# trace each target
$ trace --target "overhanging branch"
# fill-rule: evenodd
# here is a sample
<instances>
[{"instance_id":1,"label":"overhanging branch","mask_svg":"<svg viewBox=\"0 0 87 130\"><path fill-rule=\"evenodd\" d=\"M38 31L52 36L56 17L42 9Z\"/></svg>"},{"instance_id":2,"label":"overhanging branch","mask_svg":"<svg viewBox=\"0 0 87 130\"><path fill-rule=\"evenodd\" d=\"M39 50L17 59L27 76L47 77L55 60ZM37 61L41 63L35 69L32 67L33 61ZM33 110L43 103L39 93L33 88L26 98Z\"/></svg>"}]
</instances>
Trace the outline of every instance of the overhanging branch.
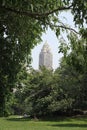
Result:
<instances>
[{"instance_id":1,"label":"overhanging branch","mask_svg":"<svg viewBox=\"0 0 87 130\"><path fill-rule=\"evenodd\" d=\"M59 25L56 27L64 28L64 29L72 31L76 33L77 34L81 34L74 29L73 28L61 25Z\"/></svg>"},{"instance_id":2,"label":"overhanging branch","mask_svg":"<svg viewBox=\"0 0 87 130\"><path fill-rule=\"evenodd\" d=\"M13 12L17 14L28 16L32 18L36 18L47 17L47 16L56 12L59 11L71 9L72 5L71 5L67 7L58 7L58 8L51 11L50 11L43 13L36 12L35 14L35 12L25 11L17 10L9 7L3 6L0 5L0 8L6 10L10 12Z\"/></svg>"},{"instance_id":3,"label":"overhanging branch","mask_svg":"<svg viewBox=\"0 0 87 130\"><path fill-rule=\"evenodd\" d=\"M41 18L45 18L45 17L49 16L49 15L59 11L68 10L72 8L72 5L65 7L64 6L60 7L57 8L51 11L50 11L43 13L36 12L35 14L35 12L25 11L17 10L9 7L3 6L0 5L0 8L9 12L11 12L21 15L28 16L35 19L42 21ZM70 30L78 34L80 34L74 29L66 26L62 23L61 25L54 25L50 23L46 23L51 26L63 28L67 30Z\"/></svg>"},{"instance_id":4,"label":"overhanging branch","mask_svg":"<svg viewBox=\"0 0 87 130\"><path fill-rule=\"evenodd\" d=\"M74 29L70 27L67 27L64 23L57 21L61 24L59 25L55 25L51 23L47 23L51 28L52 26L57 28L61 28L72 31L77 34L81 34Z\"/></svg>"}]
</instances>

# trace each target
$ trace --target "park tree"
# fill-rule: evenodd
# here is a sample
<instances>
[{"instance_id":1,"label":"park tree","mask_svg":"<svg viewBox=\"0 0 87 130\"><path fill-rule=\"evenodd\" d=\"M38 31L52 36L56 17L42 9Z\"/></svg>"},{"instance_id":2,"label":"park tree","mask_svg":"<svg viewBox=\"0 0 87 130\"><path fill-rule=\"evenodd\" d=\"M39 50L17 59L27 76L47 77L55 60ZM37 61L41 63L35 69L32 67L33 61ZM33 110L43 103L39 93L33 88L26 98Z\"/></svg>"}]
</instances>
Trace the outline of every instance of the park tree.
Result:
<instances>
[{"instance_id":1,"label":"park tree","mask_svg":"<svg viewBox=\"0 0 87 130\"><path fill-rule=\"evenodd\" d=\"M4 115L6 111L6 102L8 102L10 98L10 92L12 92L12 88L14 88L16 80L17 74L25 63L30 63L30 56L31 50L35 45L41 41L41 36L44 31L48 28L48 26L56 32L56 36L60 34L60 28L66 29L74 32L77 33L74 29L70 29L72 28L66 26L59 20L58 16L61 11L71 10L74 16L74 20L76 25L79 25L80 28L84 28L80 30L85 37L87 32L85 27L84 26L84 22L87 23L87 4L86 0L77 0L79 1L73 0L46 0L48 1L40 0L42 1L35 0L37 1L29 0L20 1L16 0L17 1L11 0L1 0L0 3L0 53L0 101L0 115Z\"/></svg>"},{"instance_id":2,"label":"park tree","mask_svg":"<svg viewBox=\"0 0 87 130\"><path fill-rule=\"evenodd\" d=\"M20 88L19 86L16 92L14 93L16 101L14 105L13 103L13 107L16 114L18 107L19 105L19 110L21 110L22 107L22 114L25 113L30 115L34 117L35 116L40 116L45 115L47 114L49 109L48 110L48 106L51 102L51 98L52 98L50 94L50 93L52 89L53 81L52 83L53 79L53 73L52 71L47 69L44 67L39 71L33 70L32 69L30 73L28 73L27 78L26 77L25 82L23 78L20 79L22 79L21 82L21 86L20 84L18 85L22 87Z\"/></svg>"},{"instance_id":3,"label":"park tree","mask_svg":"<svg viewBox=\"0 0 87 130\"><path fill-rule=\"evenodd\" d=\"M70 72L72 75L72 77L73 75L75 80L76 78L76 81L77 85L75 85L76 84L72 82L71 84L76 86L75 89L76 87L74 94L73 93L73 91L71 91L72 93L74 96L75 101L74 102L74 108L85 109L86 109L87 103L86 99L87 91L87 79L86 81L87 73L87 39L82 37L78 37L77 35L71 33L68 37L69 41L69 43L62 42L61 47L60 45L60 50L64 55L65 62L69 67L70 69L71 67Z\"/></svg>"},{"instance_id":4,"label":"park tree","mask_svg":"<svg viewBox=\"0 0 87 130\"><path fill-rule=\"evenodd\" d=\"M40 116L44 115L43 116L48 114L49 113L49 109L48 107L51 102L52 97L51 96L50 94L52 90L53 80L53 74L52 70L49 70L44 67L42 67L40 72L34 72L36 73L35 76L31 76L33 77L30 81L30 86L31 84L29 95L25 101L27 101L26 104L27 107L27 104L31 104L32 109L31 110L29 114L33 116Z\"/></svg>"}]
</instances>

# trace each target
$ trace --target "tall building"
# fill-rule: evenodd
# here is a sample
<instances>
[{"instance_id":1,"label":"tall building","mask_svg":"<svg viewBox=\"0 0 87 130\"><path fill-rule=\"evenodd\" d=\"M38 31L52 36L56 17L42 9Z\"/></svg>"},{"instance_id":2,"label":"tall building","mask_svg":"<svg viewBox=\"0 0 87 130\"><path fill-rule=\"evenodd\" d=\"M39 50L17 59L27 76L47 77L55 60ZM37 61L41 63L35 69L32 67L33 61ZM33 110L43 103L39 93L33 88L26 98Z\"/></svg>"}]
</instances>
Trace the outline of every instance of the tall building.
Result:
<instances>
[{"instance_id":1,"label":"tall building","mask_svg":"<svg viewBox=\"0 0 87 130\"><path fill-rule=\"evenodd\" d=\"M44 66L49 69L52 69L53 59L52 53L50 48L47 42L45 42L45 44L43 46L39 55L39 68L42 66Z\"/></svg>"}]
</instances>

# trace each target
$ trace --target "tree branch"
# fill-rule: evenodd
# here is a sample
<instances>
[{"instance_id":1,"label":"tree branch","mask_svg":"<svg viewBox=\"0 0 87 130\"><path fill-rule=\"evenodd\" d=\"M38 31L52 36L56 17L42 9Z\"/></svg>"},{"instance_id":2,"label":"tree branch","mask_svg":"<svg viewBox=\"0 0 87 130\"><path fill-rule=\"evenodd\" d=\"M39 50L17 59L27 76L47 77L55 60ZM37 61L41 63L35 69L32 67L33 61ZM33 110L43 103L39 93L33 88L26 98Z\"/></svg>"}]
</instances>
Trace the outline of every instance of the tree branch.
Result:
<instances>
[{"instance_id":1,"label":"tree branch","mask_svg":"<svg viewBox=\"0 0 87 130\"><path fill-rule=\"evenodd\" d=\"M67 7L58 7L58 8L48 12L42 13L36 12L38 13L28 11L24 11L13 9L5 6L1 6L0 4L0 8L1 8L8 11L13 12L17 14L28 16L32 18L44 17L48 17L47 16L56 12L59 11L71 9L72 5L71 5Z\"/></svg>"},{"instance_id":2,"label":"tree branch","mask_svg":"<svg viewBox=\"0 0 87 130\"><path fill-rule=\"evenodd\" d=\"M49 24L49 25L57 28L61 28L72 31L77 34L81 34L74 29L70 27L67 27L64 23L57 21L62 25L55 25L51 23L46 23Z\"/></svg>"},{"instance_id":3,"label":"tree branch","mask_svg":"<svg viewBox=\"0 0 87 130\"><path fill-rule=\"evenodd\" d=\"M21 15L28 16L32 18L34 18L38 20L42 20L39 18L44 18L50 15L51 14L55 13L55 12L64 10L68 10L72 8L72 5L68 6L69 7L65 7L61 6L63 7L58 7L58 8L48 12L42 13L36 12L38 13L28 11L24 11L13 9L5 6L1 6L0 4L0 8L5 10L11 12ZM54 25L50 23L50 25L48 22L47 24L51 26L63 28L69 30L70 30L78 34L79 34L77 31L72 28L68 27L66 27L62 22L62 25Z\"/></svg>"},{"instance_id":4,"label":"tree branch","mask_svg":"<svg viewBox=\"0 0 87 130\"><path fill-rule=\"evenodd\" d=\"M58 7L58 8L48 12L43 14L43 15L47 16L54 13L58 11L68 10L71 9L72 5L71 5L67 7Z\"/></svg>"},{"instance_id":5,"label":"tree branch","mask_svg":"<svg viewBox=\"0 0 87 130\"><path fill-rule=\"evenodd\" d=\"M75 32L77 34L81 34L78 32L74 29L73 28L61 25L58 25L58 27L62 28Z\"/></svg>"}]
</instances>

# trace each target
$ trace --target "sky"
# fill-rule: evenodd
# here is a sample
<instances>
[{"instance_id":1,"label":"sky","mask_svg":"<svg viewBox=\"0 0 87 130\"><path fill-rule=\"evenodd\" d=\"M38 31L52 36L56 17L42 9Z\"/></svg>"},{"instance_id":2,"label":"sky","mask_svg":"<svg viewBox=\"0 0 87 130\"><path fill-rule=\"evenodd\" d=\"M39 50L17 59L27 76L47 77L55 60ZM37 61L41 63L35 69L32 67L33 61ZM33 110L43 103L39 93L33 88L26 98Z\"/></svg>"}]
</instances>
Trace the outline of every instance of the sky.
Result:
<instances>
[{"instance_id":1,"label":"sky","mask_svg":"<svg viewBox=\"0 0 87 130\"><path fill-rule=\"evenodd\" d=\"M60 44L59 40L60 38L61 36L59 36L59 38L57 38L54 32L49 28L46 32L47 33L43 33L42 38L42 42L36 46L34 48L32 51L31 56L32 54L32 61L31 65L34 69L38 70L39 66L39 54L42 48L43 44L47 41L47 42L49 45L51 49L51 51L53 55L53 69L57 69L55 68L59 67L60 60L63 55L60 53L57 52L59 51L58 47ZM61 16L59 16L63 23L69 24L70 27L75 28L74 25L73 21L73 17L71 13L69 12L64 12L59 15ZM62 33L62 37L64 37L66 40L66 34L64 33Z\"/></svg>"}]
</instances>

